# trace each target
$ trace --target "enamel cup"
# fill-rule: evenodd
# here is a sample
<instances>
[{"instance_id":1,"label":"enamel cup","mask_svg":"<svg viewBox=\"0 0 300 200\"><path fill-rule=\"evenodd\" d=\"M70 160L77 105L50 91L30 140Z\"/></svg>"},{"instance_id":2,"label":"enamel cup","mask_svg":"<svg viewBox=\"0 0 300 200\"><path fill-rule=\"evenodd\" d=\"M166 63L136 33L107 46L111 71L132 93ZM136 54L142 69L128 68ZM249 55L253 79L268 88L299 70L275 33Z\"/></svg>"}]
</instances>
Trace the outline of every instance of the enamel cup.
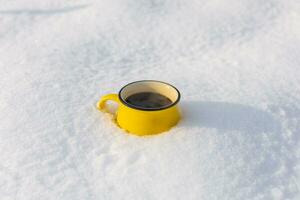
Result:
<instances>
[{"instance_id":1,"label":"enamel cup","mask_svg":"<svg viewBox=\"0 0 300 200\"><path fill-rule=\"evenodd\" d=\"M117 102L118 108L115 114L116 120L118 126L130 133L141 136L148 135L157 134L168 130L172 127L177 124L180 119L180 114L179 109L177 105L180 99L180 92L173 86L167 83L159 81L151 80L143 80L130 83L126 85L120 90L118 94L109 94L102 97L97 104L97 108L100 110L105 111L106 104L105 103L109 100ZM158 93L167 97L172 101L172 103L163 107L157 108L148 108L138 107L129 103L125 101L128 96L142 92L153 92Z\"/></svg>"}]
</instances>

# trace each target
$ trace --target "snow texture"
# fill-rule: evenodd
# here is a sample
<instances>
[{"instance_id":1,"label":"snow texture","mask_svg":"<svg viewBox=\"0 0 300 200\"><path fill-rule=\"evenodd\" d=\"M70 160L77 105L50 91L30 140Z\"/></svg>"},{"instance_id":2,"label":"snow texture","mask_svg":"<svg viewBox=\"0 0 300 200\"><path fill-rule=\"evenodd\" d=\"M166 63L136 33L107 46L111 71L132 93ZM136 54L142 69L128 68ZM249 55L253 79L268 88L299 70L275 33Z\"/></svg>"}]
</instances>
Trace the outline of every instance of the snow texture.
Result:
<instances>
[{"instance_id":1,"label":"snow texture","mask_svg":"<svg viewBox=\"0 0 300 200\"><path fill-rule=\"evenodd\" d=\"M80 200L164 200L168 199L234 200L299 200L300 178L300 11L300 0L185 0L43 0L12 1L0 0L0 195L1 200L46 200L51 199ZM178 87L182 94L181 108L183 113L183 120L167 133L149 137L138 137L127 134L115 125L110 114L105 114L95 109L95 104L101 95L117 92L126 83L142 79L155 79L168 82Z\"/></svg>"}]
</instances>

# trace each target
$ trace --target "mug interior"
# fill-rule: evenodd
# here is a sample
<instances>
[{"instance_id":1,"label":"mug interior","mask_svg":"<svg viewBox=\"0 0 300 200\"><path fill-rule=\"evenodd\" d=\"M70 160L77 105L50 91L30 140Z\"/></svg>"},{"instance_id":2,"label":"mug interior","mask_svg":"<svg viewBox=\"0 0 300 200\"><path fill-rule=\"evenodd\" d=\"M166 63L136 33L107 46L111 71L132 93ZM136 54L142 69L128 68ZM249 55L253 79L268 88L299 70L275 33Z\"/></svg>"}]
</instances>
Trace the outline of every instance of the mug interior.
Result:
<instances>
[{"instance_id":1,"label":"mug interior","mask_svg":"<svg viewBox=\"0 0 300 200\"><path fill-rule=\"evenodd\" d=\"M147 110L159 110L167 108L172 106L178 102L180 97L180 94L178 90L173 86L167 83L162 82L158 81L147 80L143 81L139 81L131 83L130 83L122 88L119 93L119 96L122 102L130 106L138 109ZM151 92L158 93L169 98L172 102L172 103L163 107L155 108L144 108L138 107L132 104L130 104L126 102L126 98L127 98L132 95L137 93L141 93L142 92Z\"/></svg>"}]
</instances>

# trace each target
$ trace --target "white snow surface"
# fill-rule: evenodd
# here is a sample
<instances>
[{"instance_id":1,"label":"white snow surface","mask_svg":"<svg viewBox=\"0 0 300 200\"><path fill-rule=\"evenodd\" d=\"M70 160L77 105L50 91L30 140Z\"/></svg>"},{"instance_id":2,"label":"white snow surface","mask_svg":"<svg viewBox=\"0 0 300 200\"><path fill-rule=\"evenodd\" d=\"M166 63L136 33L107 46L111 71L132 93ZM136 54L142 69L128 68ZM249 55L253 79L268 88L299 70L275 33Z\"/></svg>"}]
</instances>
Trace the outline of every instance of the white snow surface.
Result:
<instances>
[{"instance_id":1,"label":"white snow surface","mask_svg":"<svg viewBox=\"0 0 300 200\"><path fill-rule=\"evenodd\" d=\"M300 176L300 0L294 0L143 0L42 0L0 0L0 200L46 200L50 199L81 200L183 200L197 199L206 200L247 200L270 199L299 200ZM144 79L155 79L168 82L178 87L182 94L180 105L183 115L181 122L169 131L159 135L147 137L139 137L128 134L115 125L110 114L104 114L96 109L95 104L102 95L116 92L127 83Z\"/></svg>"}]
</instances>

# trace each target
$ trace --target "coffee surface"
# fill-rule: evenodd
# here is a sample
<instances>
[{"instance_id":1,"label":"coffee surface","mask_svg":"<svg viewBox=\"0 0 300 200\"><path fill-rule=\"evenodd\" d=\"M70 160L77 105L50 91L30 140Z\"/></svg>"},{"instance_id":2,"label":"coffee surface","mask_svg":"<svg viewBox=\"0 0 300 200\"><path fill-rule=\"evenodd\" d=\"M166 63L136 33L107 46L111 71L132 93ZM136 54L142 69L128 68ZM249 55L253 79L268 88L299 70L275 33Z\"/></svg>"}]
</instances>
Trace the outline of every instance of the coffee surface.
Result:
<instances>
[{"instance_id":1,"label":"coffee surface","mask_svg":"<svg viewBox=\"0 0 300 200\"><path fill-rule=\"evenodd\" d=\"M133 94L126 98L125 101L128 103L138 107L145 108L159 108L167 106L173 103L172 102L168 97L167 97L158 93L150 92L143 92L139 93Z\"/></svg>"}]
</instances>

